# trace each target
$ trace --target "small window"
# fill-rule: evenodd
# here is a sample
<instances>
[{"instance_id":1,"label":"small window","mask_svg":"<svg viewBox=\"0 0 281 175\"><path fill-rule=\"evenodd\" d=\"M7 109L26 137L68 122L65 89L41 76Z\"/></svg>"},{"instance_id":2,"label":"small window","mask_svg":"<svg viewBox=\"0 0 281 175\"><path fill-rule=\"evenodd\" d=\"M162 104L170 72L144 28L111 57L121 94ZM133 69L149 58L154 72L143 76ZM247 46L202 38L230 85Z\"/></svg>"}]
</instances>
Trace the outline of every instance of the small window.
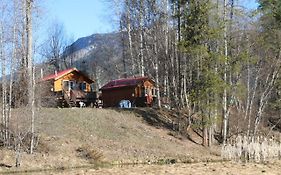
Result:
<instances>
[{"instance_id":1,"label":"small window","mask_svg":"<svg viewBox=\"0 0 281 175\"><path fill-rule=\"evenodd\" d=\"M156 92L156 88L153 88L153 96L156 97L157 96Z\"/></svg>"},{"instance_id":2,"label":"small window","mask_svg":"<svg viewBox=\"0 0 281 175\"><path fill-rule=\"evenodd\" d=\"M86 83L84 82L82 83L81 84L81 89L82 91L86 91Z\"/></svg>"},{"instance_id":3,"label":"small window","mask_svg":"<svg viewBox=\"0 0 281 175\"><path fill-rule=\"evenodd\" d=\"M69 89L72 90L74 89L74 82L73 81L69 81Z\"/></svg>"},{"instance_id":4,"label":"small window","mask_svg":"<svg viewBox=\"0 0 281 175\"><path fill-rule=\"evenodd\" d=\"M144 92L145 96L149 95L148 94L148 89L146 88L145 87Z\"/></svg>"},{"instance_id":5,"label":"small window","mask_svg":"<svg viewBox=\"0 0 281 175\"><path fill-rule=\"evenodd\" d=\"M95 87L96 88L94 83L93 82L90 86L91 88L91 92L95 92L96 91Z\"/></svg>"}]
</instances>

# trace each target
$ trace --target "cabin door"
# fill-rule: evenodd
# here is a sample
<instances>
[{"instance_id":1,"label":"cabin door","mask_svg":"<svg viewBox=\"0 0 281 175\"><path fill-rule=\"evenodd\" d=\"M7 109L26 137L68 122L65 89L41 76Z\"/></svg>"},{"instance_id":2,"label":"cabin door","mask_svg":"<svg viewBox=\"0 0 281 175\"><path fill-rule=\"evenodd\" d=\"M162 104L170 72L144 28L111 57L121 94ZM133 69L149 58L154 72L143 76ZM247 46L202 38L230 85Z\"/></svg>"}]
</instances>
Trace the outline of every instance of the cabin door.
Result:
<instances>
[{"instance_id":1,"label":"cabin door","mask_svg":"<svg viewBox=\"0 0 281 175\"><path fill-rule=\"evenodd\" d=\"M75 83L74 81L64 80L63 81L63 88L65 91L69 91L74 89Z\"/></svg>"},{"instance_id":2,"label":"cabin door","mask_svg":"<svg viewBox=\"0 0 281 175\"><path fill-rule=\"evenodd\" d=\"M69 81L67 80L63 80L62 86L64 91L69 91Z\"/></svg>"}]
</instances>

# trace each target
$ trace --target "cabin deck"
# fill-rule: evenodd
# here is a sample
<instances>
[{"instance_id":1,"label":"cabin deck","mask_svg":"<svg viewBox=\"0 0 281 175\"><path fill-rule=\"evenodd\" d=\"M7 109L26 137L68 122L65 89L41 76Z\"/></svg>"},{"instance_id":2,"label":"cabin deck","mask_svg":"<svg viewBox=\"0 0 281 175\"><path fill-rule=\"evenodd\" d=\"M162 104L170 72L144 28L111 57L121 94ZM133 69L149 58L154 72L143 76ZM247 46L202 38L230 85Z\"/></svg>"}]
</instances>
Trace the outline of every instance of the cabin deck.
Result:
<instances>
[{"instance_id":1,"label":"cabin deck","mask_svg":"<svg viewBox=\"0 0 281 175\"><path fill-rule=\"evenodd\" d=\"M80 106L81 102L87 106L94 106L96 102L97 97L95 92L84 92L80 90L71 90L69 91L63 91L56 94L58 105L61 107L75 107Z\"/></svg>"}]
</instances>

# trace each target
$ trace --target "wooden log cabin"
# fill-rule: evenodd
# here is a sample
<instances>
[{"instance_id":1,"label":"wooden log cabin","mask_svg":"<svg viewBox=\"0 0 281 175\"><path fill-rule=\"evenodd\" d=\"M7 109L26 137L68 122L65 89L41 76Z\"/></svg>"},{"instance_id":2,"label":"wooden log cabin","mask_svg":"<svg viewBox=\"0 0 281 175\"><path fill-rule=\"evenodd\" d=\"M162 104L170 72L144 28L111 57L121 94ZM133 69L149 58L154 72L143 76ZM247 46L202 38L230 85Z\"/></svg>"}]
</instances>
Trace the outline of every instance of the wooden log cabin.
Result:
<instances>
[{"instance_id":1,"label":"wooden log cabin","mask_svg":"<svg viewBox=\"0 0 281 175\"><path fill-rule=\"evenodd\" d=\"M57 102L58 105L64 107L68 106L71 107L78 106L82 104L89 105L93 104L96 100L96 93L94 90L94 81L92 80L80 71L75 68L71 68L45 77L43 77L42 82L45 82L54 94L56 98Z\"/></svg>"},{"instance_id":2,"label":"wooden log cabin","mask_svg":"<svg viewBox=\"0 0 281 175\"><path fill-rule=\"evenodd\" d=\"M155 82L151 79L148 77L135 77L131 78L128 78L113 80L104 85L100 90L101 90L102 94L103 106L106 107L116 107L118 106L120 101L123 100L129 100L133 106L139 107L152 106L153 102L156 97Z\"/></svg>"}]
</instances>

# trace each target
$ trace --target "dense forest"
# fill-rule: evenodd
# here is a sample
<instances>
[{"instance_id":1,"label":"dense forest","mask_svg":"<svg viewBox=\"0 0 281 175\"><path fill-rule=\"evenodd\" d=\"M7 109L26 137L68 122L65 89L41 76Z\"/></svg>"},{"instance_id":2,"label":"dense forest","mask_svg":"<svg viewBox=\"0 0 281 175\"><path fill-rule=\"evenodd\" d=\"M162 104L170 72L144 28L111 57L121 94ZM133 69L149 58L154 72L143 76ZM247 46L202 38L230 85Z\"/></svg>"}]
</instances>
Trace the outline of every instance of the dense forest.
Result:
<instances>
[{"instance_id":1,"label":"dense forest","mask_svg":"<svg viewBox=\"0 0 281 175\"><path fill-rule=\"evenodd\" d=\"M155 107L168 109L176 111L179 117L184 117L187 125L192 126L199 122L205 146L211 146L216 138L222 143L226 144L231 135L241 133L251 137L259 134L263 126L270 125L274 130L280 120L280 95L281 83L280 79L281 57L281 0L258 0L259 5L257 9L253 10L241 7L237 0L115 0L110 2L116 8L119 30L114 38L117 45L114 52L105 46L98 50L112 58L117 48L121 53L116 59L104 61L100 59L91 62L84 70L98 80L106 78L101 74L110 70L107 75L118 73L117 77L146 76L152 77L156 83L157 97ZM36 116L37 100L41 94L35 92L41 75L41 67L52 70L72 67L76 60L75 55L70 54L70 42L62 38L62 31L58 24L51 26L48 40L38 44L33 36L34 31L38 24L41 6L35 0L0 0L0 49L1 71L1 107L2 111L1 124L1 139L6 146L11 144L11 137L16 138L13 144L20 146L21 142L26 135L30 136L30 153L33 152L36 136L34 129L34 120ZM11 121L12 108L21 108L28 107L27 111L21 119ZM46 58L43 63L34 64L34 58L39 55ZM13 133L8 129L17 126ZM22 128L29 131L23 135ZM91 55L87 55L87 60L92 59ZM269 123L273 117L275 124Z\"/></svg>"},{"instance_id":2,"label":"dense forest","mask_svg":"<svg viewBox=\"0 0 281 175\"><path fill-rule=\"evenodd\" d=\"M158 107L165 106L179 110L185 109L188 114L188 121L191 122L194 114L201 119L205 141L204 145L211 144L214 133L221 133L222 141L225 143L230 133L244 133L248 135L256 135L262 125L266 123L273 116L279 118L280 100L280 81L279 77L280 69L280 25L281 3L277 0L266 1L260 0L258 9L252 11L239 6L239 2L234 0L226 1L200 0L174 0L134 1L116 1L119 10L120 20L120 29L122 33L123 59L124 76L145 75L153 77L157 85Z\"/></svg>"}]
</instances>

